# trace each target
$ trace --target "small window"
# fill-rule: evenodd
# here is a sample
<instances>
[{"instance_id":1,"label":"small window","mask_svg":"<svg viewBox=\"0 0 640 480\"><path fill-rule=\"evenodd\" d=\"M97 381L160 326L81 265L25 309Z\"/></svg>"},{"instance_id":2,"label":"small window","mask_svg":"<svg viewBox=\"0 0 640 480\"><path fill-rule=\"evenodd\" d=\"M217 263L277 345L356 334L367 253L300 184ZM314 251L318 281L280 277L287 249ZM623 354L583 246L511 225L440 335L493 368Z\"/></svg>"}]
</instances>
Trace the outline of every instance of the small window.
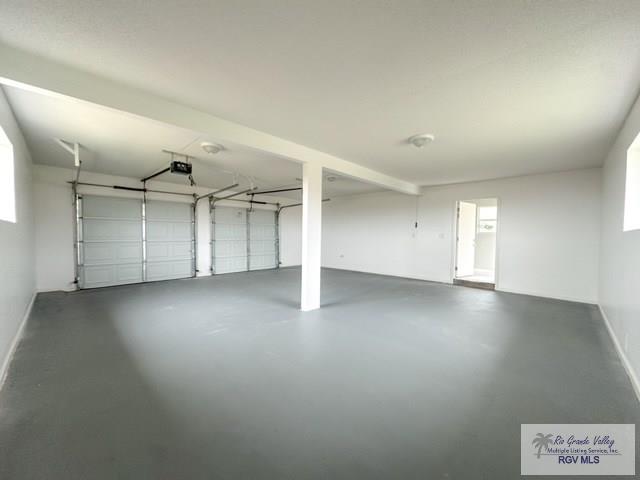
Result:
<instances>
[{"instance_id":1,"label":"small window","mask_svg":"<svg viewBox=\"0 0 640 480\"><path fill-rule=\"evenodd\" d=\"M627 151L627 157L626 179L625 192L624 219L624 224L623 231L640 230L640 149L634 148Z\"/></svg>"},{"instance_id":2,"label":"small window","mask_svg":"<svg viewBox=\"0 0 640 480\"><path fill-rule=\"evenodd\" d=\"M14 160L13 146L1 126L0 129L0 221L4 221L16 223L15 198Z\"/></svg>"},{"instance_id":3,"label":"small window","mask_svg":"<svg viewBox=\"0 0 640 480\"><path fill-rule=\"evenodd\" d=\"M496 220L497 218L497 206L483 206L479 207L479 213L478 215L480 220Z\"/></svg>"}]
</instances>

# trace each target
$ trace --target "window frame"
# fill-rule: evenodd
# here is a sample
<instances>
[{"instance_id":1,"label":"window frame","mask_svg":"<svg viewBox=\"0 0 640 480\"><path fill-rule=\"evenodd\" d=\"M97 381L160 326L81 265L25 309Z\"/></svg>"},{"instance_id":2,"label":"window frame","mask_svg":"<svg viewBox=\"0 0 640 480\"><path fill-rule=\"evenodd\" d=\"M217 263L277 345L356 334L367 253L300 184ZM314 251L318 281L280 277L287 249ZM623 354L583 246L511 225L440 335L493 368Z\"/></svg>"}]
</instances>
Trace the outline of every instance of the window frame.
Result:
<instances>
[{"instance_id":1,"label":"window frame","mask_svg":"<svg viewBox=\"0 0 640 480\"><path fill-rule=\"evenodd\" d=\"M623 232L628 232L640 230L640 147L631 146L627 151L625 175L624 210L623 217Z\"/></svg>"},{"instance_id":2,"label":"window frame","mask_svg":"<svg viewBox=\"0 0 640 480\"><path fill-rule=\"evenodd\" d=\"M17 219L16 208L15 169L15 155L13 145L2 126L0 124L0 221L10 223L16 223Z\"/></svg>"}]
</instances>

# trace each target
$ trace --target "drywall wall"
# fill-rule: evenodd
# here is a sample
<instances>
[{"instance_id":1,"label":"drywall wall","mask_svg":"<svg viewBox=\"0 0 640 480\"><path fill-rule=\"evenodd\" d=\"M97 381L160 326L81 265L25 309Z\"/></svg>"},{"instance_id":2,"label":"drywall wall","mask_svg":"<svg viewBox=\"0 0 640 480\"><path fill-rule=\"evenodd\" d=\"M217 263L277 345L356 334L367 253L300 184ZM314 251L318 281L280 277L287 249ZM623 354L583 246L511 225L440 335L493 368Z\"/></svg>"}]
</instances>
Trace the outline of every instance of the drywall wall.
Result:
<instances>
[{"instance_id":1,"label":"drywall wall","mask_svg":"<svg viewBox=\"0 0 640 480\"><path fill-rule=\"evenodd\" d=\"M602 233L600 255L600 306L616 339L640 398L640 386L637 381L640 370L640 230L623 232L624 205L627 150L640 133L640 99L634 105L608 155L603 168Z\"/></svg>"},{"instance_id":2,"label":"drywall wall","mask_svg":"<svg viewBox=\"0 0 640 480\"><path fill-rule=\"evenodd\" d=\"M302 252L302 232L301 228L302 222L302 209L300 205L295 207L287 208L282 210L280 216L280 261L282 267L300 265Z\"/></svg>"},{"instance_id":3,"label":"drywall wall","mask_svg":"<svg viewBox=\"0 0 640 480\"><path fill-rule=\"evenodd\" d=\"M31 171L32 167L31 158L20 129L6 100L4 92L0 87L0 124L13 145L14 161L14 175L16 222L0 221L0 379L3 374L13 345L30 306L35 292L32 185ZM0 174L7 175L6 170Z\"/></svg>"},{"instance_id":4,"label":"drywall wall","mask_svg":"<svg viewBox=\"0 0 640 480\"><path fill-rule=\"evenodd\" d=\"M506 291L593 303L597 303L601 169L586 169L569 172L521 177L482 182L427 188L417 197L390 192L335 198L323 205L323 266L444 282L452 282L454 257L455 205L457 200L497 197L499 202L499 220L497 250L497 288ZM296 225L285 225L285 231L296 231ZM297 217L289 216L285 221L298 222Z\"/></svg>"},{"instance_id":5,"label":"drywall wall","mask_svg":"<svg viewBox=\"0 0 640 480\"><path fill-rule=\"evenodd\" d=\"M74 259L73 232L74 226L72 196L71 186L68 182L74 178L74 170L35 164L33 167L36 226L36 266L38 291L67 290L74 290ZM199 276L210 275L210 219L207 199L203 199L198 203L197 242L197 267ZM81 172L81 182L140 187L140 179L85 172ZM87 186L80 186L79 193L140 198L140 193ZM157 181L148 182L148 188L190 193L194 191L190 186ZM149 193L146 198L158 200L192 202L191 198L165 194ZM291 203L293 201L274 197L264 199L275 202ZM209 193L213 188L199 187L195 190L199 194ZM217 205L243 205L236 202L222 201ZM261 205L253 208L263 208ZM285 257L290 257L285 251Z\"/></svg>"}]
</instances>

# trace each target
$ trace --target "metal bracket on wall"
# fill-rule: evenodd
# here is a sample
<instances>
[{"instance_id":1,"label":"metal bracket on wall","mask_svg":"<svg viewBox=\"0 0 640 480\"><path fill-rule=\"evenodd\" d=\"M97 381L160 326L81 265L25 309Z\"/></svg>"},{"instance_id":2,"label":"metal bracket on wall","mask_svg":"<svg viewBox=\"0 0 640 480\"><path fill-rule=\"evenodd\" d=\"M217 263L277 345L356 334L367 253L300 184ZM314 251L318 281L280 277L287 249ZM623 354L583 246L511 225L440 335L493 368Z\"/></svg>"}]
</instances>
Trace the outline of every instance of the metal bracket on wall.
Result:
<instances>
[{"instance_id":1,"label":"metal bracket on wall","mask_svg":"<svg viewBox=\"0 0 640 480\"><path fill-rule=\"evenodd\" d=\"M275 248L276 264L276 268L280 268L280 231L279 227L280 207L279 203L276 210L274 214L275 220Z\"/></svg>"},{"instance_id":2,"label":"metal bracket on wall","mask_svg":"<svg viewBox=\"0 0 640 480\"><path fill-rule=\"evenodd\" d=\"M195 193L193 196L193 203L191 204L192 226L192 249L192 269L193 277L196 277L198 272L197 263L197 236L198 232L197 225L197 196Z\"/></svg>"},{"instance_id":3,"label":"metal bracket on wall","mask_svg":"<svg viewBox=\"0 0 640 480\"><path fill-rule=\"evenodd\" d=\"M251 253L250 243L251 241L250 224L251 208L245 212L246 232L246 265L247 271L251 271L251 263L250 259Z\"/></svg>"},{"instance_id":4,"label":"metal bracket on wall","mask_svg":"<svg viewBox=\"0 0 640 480\"><path fill-rule=\"evenodd\" d=\"M211 262L210 271L212 275L216 275L215 252L215 204L213 200L213 197L209 197L210 226L210 252Z\"/></svg>"},{"instance_id":5,"label":"metal bracket on wall","mask_svg":"<svg viewBox=\"0 0 640 480\"><path fill-rule=\"evenodd\" d=\"M83 237L82 212L82 196L77 193L77 190L74 183L73 189L74 211L74 223L73 221L74 229L74 283L77 289L81 288L81 278L83 267L83 253L82 249Z\"/></svg>"},{"instance_id":6,"label":"metal bracket on wall","mask_svg":"<svg viewBox=\"0 0 640 480\"><path fill-rule=\"evenodd\" d=\"M145 282L147 281L147 229L146 206L146 182L144 185L145 190L143 194L141 209L142 221L142 281Z\"/></svg>"}]
</instances>

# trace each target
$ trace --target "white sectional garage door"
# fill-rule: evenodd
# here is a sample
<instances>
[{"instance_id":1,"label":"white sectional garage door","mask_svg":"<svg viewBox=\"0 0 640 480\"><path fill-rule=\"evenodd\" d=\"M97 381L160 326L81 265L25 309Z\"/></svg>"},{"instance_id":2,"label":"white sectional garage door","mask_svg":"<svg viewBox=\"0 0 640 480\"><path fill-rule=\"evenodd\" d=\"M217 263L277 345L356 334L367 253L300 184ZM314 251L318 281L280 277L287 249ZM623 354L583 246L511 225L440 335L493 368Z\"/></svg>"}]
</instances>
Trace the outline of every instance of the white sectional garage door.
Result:
<instances>
[{"instance_id":1,"label":"white sectional garage door","mask_svg":"<svg viewBox=\"0 0 640 480\"><path fill-rule=\"evenodd\" d=\"M192 204L158 201L147 201L143 210L143 200L137 199L82 195L79 209L81 240L79 244L79 288L92 288L150 281L192 277L194 272L194 225Z\"/></svg>"},{"instance_id":2,"label":"white sectional garage door","mask_svg":"<svg viewBox=\"0 0 640 480\"><path fill-rule=\"evenodd\" d=\"M254 210L248 213L249 233L249 269L254 270L269 269L276 268L277 264L276 249L276 231L275 212L267 210Z\"/></svg>"},{"instance_id":3,"label":"white sectional garage door","mask_svg":"<svg viewBox=\"0 0 640 480\"><path fill-rule=\"evenodd\" d=\"M142 201L134 199L118 198L84 195L82 199L81 227L82 241L79 254L79 280L81 288L89 288L123 284L141 282L143 277L142 208Z\"/></svg>"},{"instance_id":4,"label":"white sectional garage door","mask_svg":"<svg viewBox=\"0 0 640 480\"><path fill-rule=\"evenodd\" d=\"M277 264L276 239L277 241L276 212L269 210L257 210L249 211L245 208L225 207L216 207L211 209L212 221L212 269L214 274L218 274L276 268Z\"/></svg>"},{"instance_id":5,"label":"white sectional garage door","mask_svg":"<svg viewBox=\"0 0 640 480\"><path fill-rule=\"evenodd\" d=\"M194 258L193 232L194 224L192 204L160 201L146 201L146 280L151 281L192 277L194 270Z\"/></svg>"},{"instance_id":6,"label":"white sectional garage door","mask_svg":"<svg viewBox=\"0 0 640 480\"><path fill-rule=\"evenodd\" d=\"M245 271L247 270L247 212L245 208L222 207L216 207L211 210L212 224L212 270L214 274L218 274Z\"/></svg>"}]
</instances>

